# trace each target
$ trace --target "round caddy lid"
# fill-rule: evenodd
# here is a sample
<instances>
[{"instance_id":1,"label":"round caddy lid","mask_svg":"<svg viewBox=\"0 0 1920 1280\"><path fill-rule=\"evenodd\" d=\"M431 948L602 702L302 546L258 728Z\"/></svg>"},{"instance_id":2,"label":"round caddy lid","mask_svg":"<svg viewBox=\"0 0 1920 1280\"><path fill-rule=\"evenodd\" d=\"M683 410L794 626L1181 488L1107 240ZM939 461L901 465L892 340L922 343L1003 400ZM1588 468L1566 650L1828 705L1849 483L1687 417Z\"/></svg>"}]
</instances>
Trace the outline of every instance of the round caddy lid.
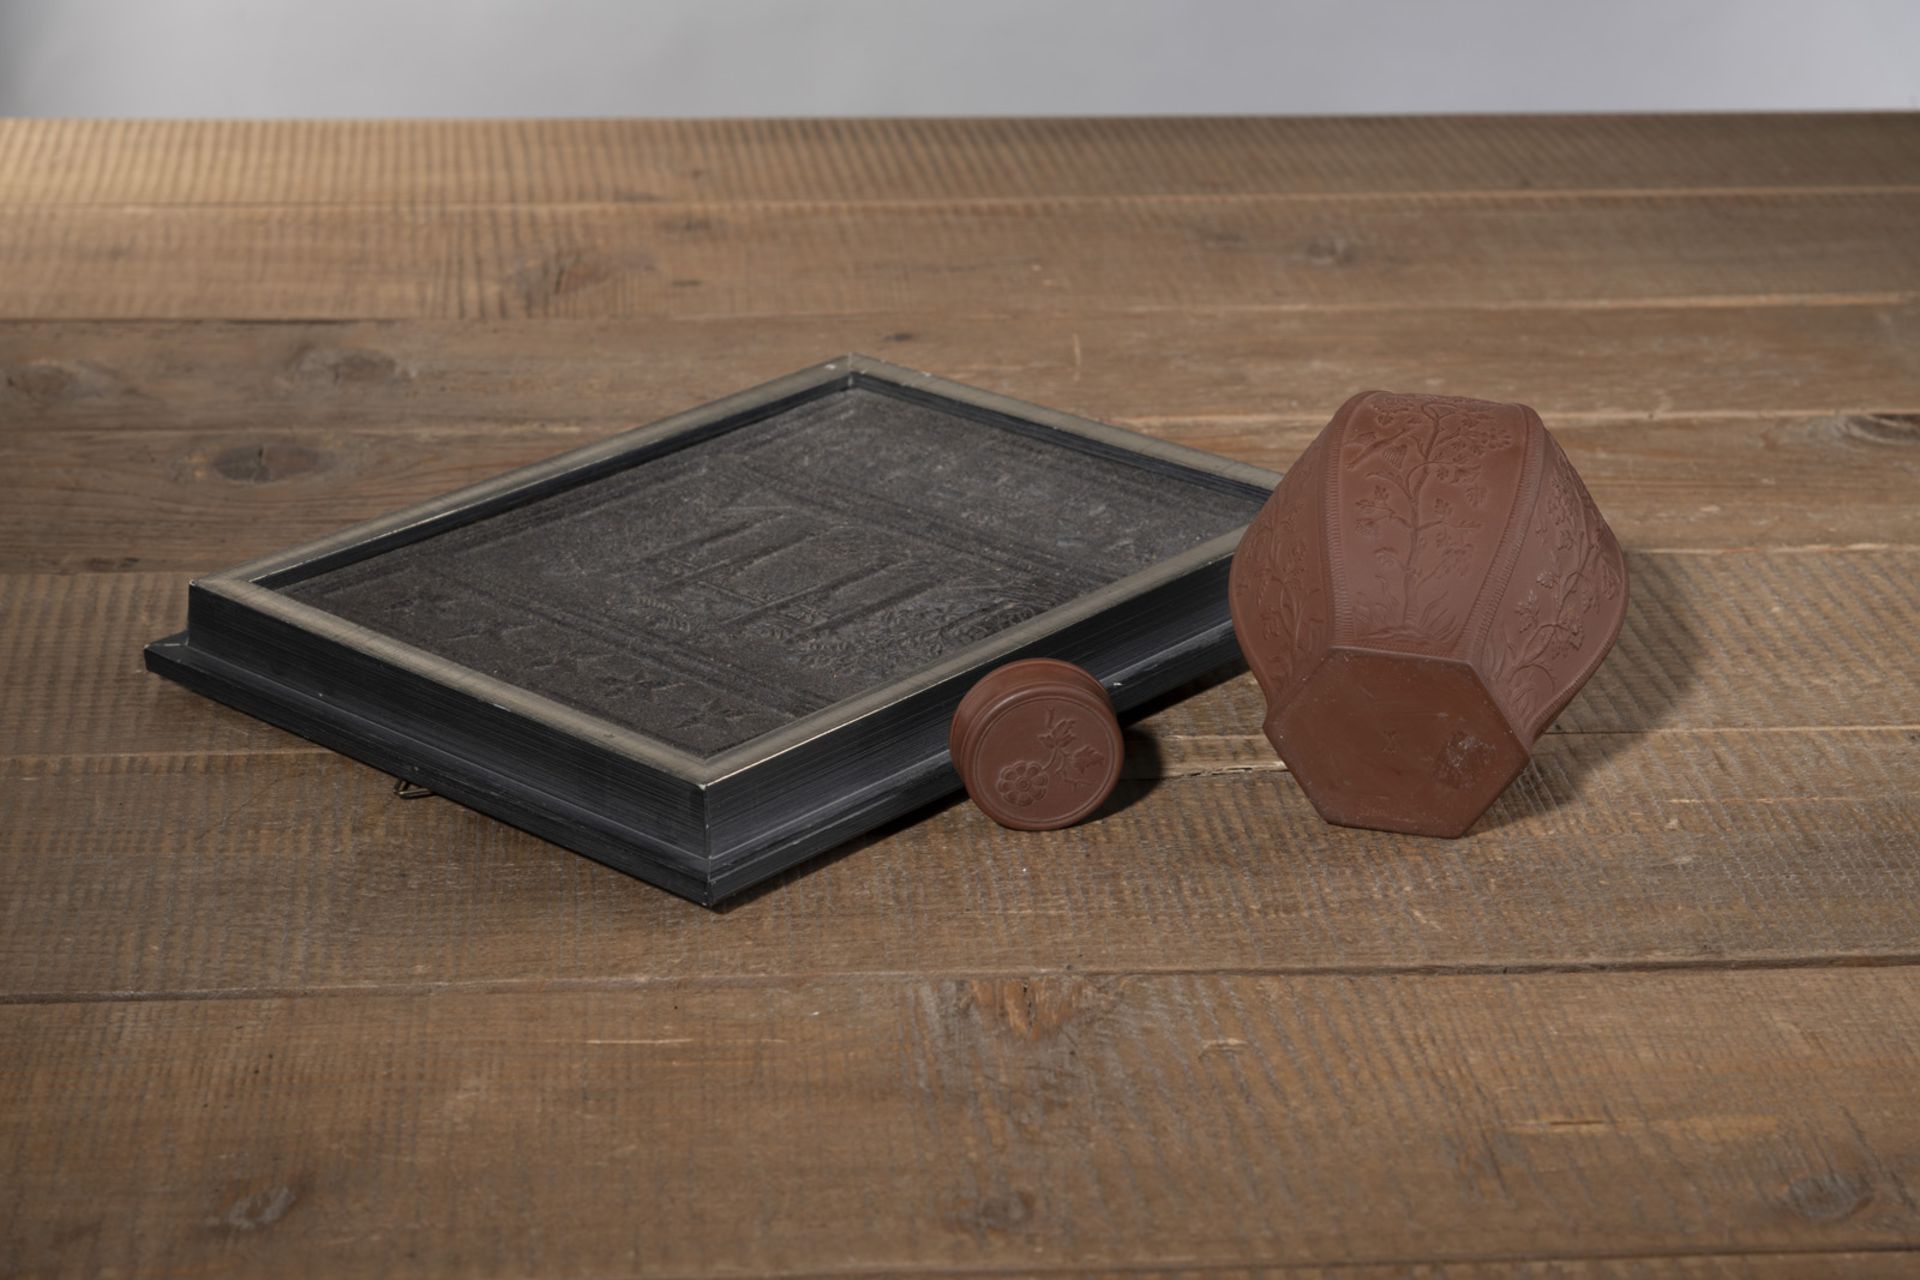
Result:
<instances>
[{"instance_id":1,"label":"round caddy lid","mask_svg":"<svg viewBox=\"0 0 1920 1280\"><path fill-rule=\"evenodd\" d=\"M1070 826L1089 816L1105 801L1117 781L1123 753L1122 733L1107 693L1092 675L1076 665L1051 659L1025 659L998 668L977 682L957 707L949 734L952 761L976 806L1001 825L1018 830L1050 830Z\"/></svg>"}]
</instances>

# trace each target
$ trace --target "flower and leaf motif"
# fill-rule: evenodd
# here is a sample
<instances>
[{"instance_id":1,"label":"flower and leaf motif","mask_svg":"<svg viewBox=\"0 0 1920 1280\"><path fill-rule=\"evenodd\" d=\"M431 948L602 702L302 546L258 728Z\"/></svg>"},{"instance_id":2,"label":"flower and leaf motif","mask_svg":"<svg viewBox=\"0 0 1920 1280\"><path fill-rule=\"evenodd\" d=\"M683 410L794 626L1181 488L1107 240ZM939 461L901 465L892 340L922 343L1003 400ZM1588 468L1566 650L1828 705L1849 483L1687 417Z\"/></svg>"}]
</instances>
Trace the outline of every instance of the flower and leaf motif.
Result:
<instances>
[{"instance_id":1,"label":"flower and leaf motif","mask_svg":"<svg viewBox=\"0 0 1920 1280\"><path fill-rule=\"evenodd\" d=\"M1041 759L1023 758L1002 767L997 773L995 787L1003 798L1018 808L1024 808L1044 798L1057 780L1071 787L1082 788L1093 785L1106 760L1105 753L1093 745L1077 741L1077 719L1048 710L1045 726L1038 735L1038 745L1046 754Z\"/></svg>"},{"instance_id":2,"label":"flower and leaf motif","mask_svg":"<svg viewBox=\"0 0 1920 1280\"><path fill-rule=\"evenodd\" d=\"M1469 569L1489 492L1483 476L1487 456L1520 442L1511 425L1498 421L1492 405L1454 397L1380 395L1366 402L1367 418L1355 423L1346 437L1343 460L1349 478L1366 486L1356 505L1358 528L1372 539L1375 592L1355 591L1354 618L1363 640L1416 640L1445 634L1462 620L1451 615L1445 583Z\"/></svg>"},{"instance_id":3,"label":"flower and leaf motif","mask_svg":"<svg viewBox=\"0 0 1920 1280\"><path fill-rule=\"evenodd\" d=\"M1529 727L1574 674L1564 660L1586 647L1588 619L1603 602L1616 599L1624 584L1603 522L1591 498L1573 476L1563 454L1553 448L1529 533L1534 545L1546 549L1546 564L1535 569L1510 612L1496 622L1496 639L1487 663L1490 682L1514 717Z\"/></svg>"}]
</instances>

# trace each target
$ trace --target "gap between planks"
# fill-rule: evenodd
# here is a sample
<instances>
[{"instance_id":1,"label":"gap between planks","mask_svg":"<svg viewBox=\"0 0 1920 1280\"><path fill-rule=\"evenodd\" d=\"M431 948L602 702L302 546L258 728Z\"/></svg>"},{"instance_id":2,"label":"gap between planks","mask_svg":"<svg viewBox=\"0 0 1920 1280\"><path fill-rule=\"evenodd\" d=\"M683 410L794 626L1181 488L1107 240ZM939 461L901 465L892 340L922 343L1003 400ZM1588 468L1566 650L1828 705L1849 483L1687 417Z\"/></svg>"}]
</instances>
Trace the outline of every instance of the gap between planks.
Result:
<instances>
[{"instance_id":1,"label":"gap between planks","mask_svg":"<svg viewBox=\"0 0 1920 1280\"><path fill-rule=\"evenodd\" d=\"M1726 309L1812 307L1817 308L1900 307L1920 303L1920 290L1623 296L1605 298L1384 300L1169 304L1144 303L1090 308L1061 307L1057 314L1094 314L1111 317L1274 314L1281 315L1402 313L1432 311L1523 312ZM577 325L595 320L613 326L657 320L679 326L827 319L896 319L902 314L897 306L858 306L842 308L785 310L769 314L702 313L654 317L638 314L591 316L557 313L502 316L392 315L129 315L125 314L30 316L0 313L0 329L88 325L133 327L174 326L338 327L501 326ZM1010 312L964 306L942 307L943 321L1002 322L1046 315L1045 311Z\"/></svg>"},{"instance_id":2,"label":"gap between planks","mask_svg":"<svg viewBox=\"0 0 1920 1280\"><path fill-rule=\"evenodd\" d=\"M1022 209L1040 205L1065 208L1110 206L1501 202L1558 203L1621 201L1803 199L1920 195L1920 183L1870 183L1809 186L1767 185L1611 188L1606 187L1406 189L1353 191L1153 192L931 197L827 198L722 197L663 200L567 199L514 201L494 199L444 200L209 200L179 201L140 199L93 201L0 200L0 215L43 210L137 213L181 210L242 212L434 210L440 212L483 212L505 209L563 212L641 212L657 214L724 212L899 212Z\"/></svg>"},{"instance_id":3,"label":"gap between planks","mask_svg":"<svg viewBox=\"0 0 1920 1280\"><path fill-rule=\"evenodd\" d=\"M157 1004L267 1000L346 999L451 995L485 997L567 992L614 993L665 989L695 991L900 983L904 984L1148 978L1347 979L1357 978L1474 979L1544 975L1608 975L1758 973L1842 969L1899 969L1920 966L1920 951L1847 954L1817 953L1715 958L1694 957L1492 962L1315 965L1309 964L1162 966L1142 965L903 970L875 968L728 974L611 976L592 978L491 979L83 992L0 992L0 1007L114 1004Z\"/></svg>"},{"instance_id":4,"label":"gap between planks","mask_svg":"<svg viewBox=\"0 0 1920 1280\"><path fill-rule=\"evenodd\" d=\"M1322 1280L1406 1280L1411 1275L1435 1274L1432 1268L1445 1268L1445 1276L1464 1280L1512 1280L1515 1268L1552 1268L1539 1274L1573 1280L1579 1275L1612 1276L1615 1264L1633 1264L1639 1277L1643 1265L1678 1264L1685 1269L1671 1274L1710 1276L1720 1280L1734 1273L1720 1269L1719 1264L1748 1261L1762 1263L1870 1259L1877 1263L1920 1253L1920 1247L1899 1243L1878 1244L1867 1242L1838 1249L1781 1247L1770 1249L1558 1252L1475 1255L1464 1253L1424 1254L1322 1262L1277 1263L1260 1261L1107 1263L1089 1267L1056 1264L992 1266L851 1265L825 1270L775 1270L756 1273L772 1280L833 1280L853 1276L909 1276L917 1280L941 1280L945 1277L1076 1277L1145 1276L1174 1280L1187 1276L1298 1277ZM650 1271L648 1280L711 1280L709 1271ZM1689 1263L1716 1263L1712 1272L1695 1272ZM1811 1273L1796 1270L1777 1273L1785 1280ZM1859 1276L1867 1274L1850 1265L1846 1274ZM1814 1274L1841 1274L1830 1267Z\"/></svg>"},{"instance_id":5,"label":"gap between planks","mask_svg":"<svg viewBox=\"0 0 1920 1280\"><path fill-rule=\"evenodd\" d=\"M1732 293L1592 297L1485 299L1455 298L1247 303L1089 305L1071 310L1107 316L1193 316L1197 314L1243 315L1392 314L1456 311L1474 313L1599 312L1642 310L1694 310L1897 307L1920 303L1920 291ZM560 312L525 314L370 313L363 315L288 314L276 315L246 311L230 313L162 314L62 313L41 316L0 313L0 326L111 325L134 326L177 325L320 326L453 324L458 325L538 325L598 319L614 324L655 318L636 311L597 315ZM760 321L844 320L900 314L896 306L857 306L840 308L794 308L768 313L717 310L656 317L678 325L721 324ZM1006 312L942 306L943 318L985 321L1008 318Z\"/></svg>"},{"instance_id":6,"label":"gap between planks","mask_svg":"<svg viewBox=\"0 0 1920 1280\"><path fill-rule=\"evenodd\" d=\"M1654 726L1630 731L1551 728L1536 745L1535 754L1550 749L1556 739L1667 736L1741 736L1787 734L1804 735L1860 733L1920 733L1919 723L1749 726ZM321 757L341 754L315 744L301 743L280 746L184 748L138 751L0 752L0 762L27 766L68 761L154 760L219 757ZM1287 772L1285 761L1275 758L1269 761L1200 765L1138 777L1160 782L1271 772ZM1154 740L1162 742L1226 742L1258 744L1264 735L1251 731L1238 734L1155 733ZM1750 803L1773 802L1762 798Z\"/></svg>"}]
</instances>

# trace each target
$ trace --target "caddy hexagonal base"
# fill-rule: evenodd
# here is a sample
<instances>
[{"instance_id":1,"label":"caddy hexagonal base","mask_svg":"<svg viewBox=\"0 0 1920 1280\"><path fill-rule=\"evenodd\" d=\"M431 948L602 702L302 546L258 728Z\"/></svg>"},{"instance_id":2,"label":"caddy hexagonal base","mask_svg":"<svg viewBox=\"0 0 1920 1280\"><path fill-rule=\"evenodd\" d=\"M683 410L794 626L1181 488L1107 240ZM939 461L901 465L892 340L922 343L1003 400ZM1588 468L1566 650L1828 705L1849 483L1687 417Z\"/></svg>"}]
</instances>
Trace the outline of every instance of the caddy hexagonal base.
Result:
<instances>
[{"instance_id":1,"label":"caddy hexagonal base","mask_svg":"<svg viewBox=\"0 0 1920 1280\"><path fill-rule=\"evenodd\" d=\"M1340 825L1444 837L1460 836L1527 765L1529 756L1470 663L1457 660L1336 646L1329 650L1291 699L1265 724L1267 735L1323 819Z\"/></svg>"}]
</instances>

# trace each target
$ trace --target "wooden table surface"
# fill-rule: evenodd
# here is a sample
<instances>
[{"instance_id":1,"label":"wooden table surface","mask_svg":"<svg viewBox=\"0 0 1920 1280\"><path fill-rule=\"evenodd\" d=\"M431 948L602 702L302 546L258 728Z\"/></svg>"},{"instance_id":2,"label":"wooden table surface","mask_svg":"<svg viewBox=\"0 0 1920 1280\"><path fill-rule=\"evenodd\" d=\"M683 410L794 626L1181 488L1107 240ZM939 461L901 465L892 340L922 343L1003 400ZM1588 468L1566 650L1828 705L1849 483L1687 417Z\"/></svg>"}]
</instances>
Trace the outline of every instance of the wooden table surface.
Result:
<instances>
[{"instance_id":1,"label":"wooden table surface","mask_svg":"<svg viewBox=\"0 0 1920 1280\"><path fill-rule=\"evenodd\" d=\"M29 1274L1005 1273L1354 1266L1339 1275L1467 1275L1915 1275L1920 1261L1920 115L1538 119L0 125L0 1270ZM1158 708L1126 782L1140 802L1075 831L1017 836L948 804L713 914L439 799L397 799L391 779L142 673L140 644L182 625L186 580L852 349L1281 469L1353 389L1442 390L1532 403L1566 447L1628 551L1634 601L1617 648L1504 799L1458 843L1324 827L1259 735L1260 697L1244 673Z\"/></svg>"}]
</instances>

